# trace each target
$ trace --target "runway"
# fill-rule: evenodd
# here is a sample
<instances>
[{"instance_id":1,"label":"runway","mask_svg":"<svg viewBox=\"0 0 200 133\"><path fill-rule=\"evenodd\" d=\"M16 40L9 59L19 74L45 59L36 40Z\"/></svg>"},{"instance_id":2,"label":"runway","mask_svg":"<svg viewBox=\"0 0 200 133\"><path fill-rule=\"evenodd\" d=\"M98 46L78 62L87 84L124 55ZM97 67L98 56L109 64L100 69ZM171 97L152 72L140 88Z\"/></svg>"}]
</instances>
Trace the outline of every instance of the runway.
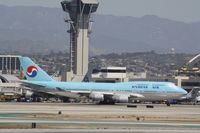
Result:
<instances>
[{"instance_id":1,"label":"runway","mask_svg":"<svg viewBox=\"0 0 200 133\"><path fill-rule=\"evenodd\" d=\"M78 129L80 130L67 129L69 130L63 129L7 129L1 130L0 128L0 133L199 133L199 130L193 131L195 130L190 131L192 130L83 130Z\"/></svg>"},{"instance_id":2,"label":"runway","mask_svg":"<svg viewBox=\"0 0 200 133\"><path fill-rule=\"evenodd\" d=\"M154 108L148 108L144 105L137 105L137 108L127 108L127 106L122 104L116 105L103 105L81 104L71 104L49 103L0 103L0 129L12 129L10 130L0 130L0 132L5 131L14 133L23 132L36 132L40 133L47 132L70 132L72 131L76 133L83 132L83 131L88 132L90 131L95 133L102 132L108 132L108 133L120 131L122 133L130 132L149 133L157 131L163 133L188 133L193 132L191 133L199 132L200 128L200 106L188 105L173 105L169 107L165 105L154 105ZM31 124L36 122L36 129L31 129ZM19 130L12 130L13 129L21 129ZM58 114L59 111L62 114Z\"/></svg>"}]
</instances>

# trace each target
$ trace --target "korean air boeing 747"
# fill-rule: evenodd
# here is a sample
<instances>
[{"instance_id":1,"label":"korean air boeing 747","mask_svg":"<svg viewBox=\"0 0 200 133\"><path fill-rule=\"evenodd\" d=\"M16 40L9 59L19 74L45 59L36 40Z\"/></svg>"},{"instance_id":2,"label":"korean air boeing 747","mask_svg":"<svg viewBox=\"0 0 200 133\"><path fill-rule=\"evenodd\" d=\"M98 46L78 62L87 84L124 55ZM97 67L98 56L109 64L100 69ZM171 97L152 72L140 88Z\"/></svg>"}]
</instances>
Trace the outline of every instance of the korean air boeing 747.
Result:
<instances>
[{"instance_id":1,"label":"korean air boeing 747","mask_svg":"<svg viewBox=\"0 0 200 133\"><path fill-rule=\"evenodd\" d=\"M187 92L183 89L170 82L152 82L140 81L121 83L92 83L76 82L59 82L54 80L44 71L28 57L20 57L20 60L21 64L25 77L28 80L23 80L22 83L24 85L33 88L34 91L44 92L58 95L64 93L70 95L68 96L73 95L75 94L79 96L83 95L87 96L93 100L97 102L120 102L124 103L129 102L132 100L149 101L161 101L175 99L179 99L187 94Z\"/></svg>"}]
</instances>

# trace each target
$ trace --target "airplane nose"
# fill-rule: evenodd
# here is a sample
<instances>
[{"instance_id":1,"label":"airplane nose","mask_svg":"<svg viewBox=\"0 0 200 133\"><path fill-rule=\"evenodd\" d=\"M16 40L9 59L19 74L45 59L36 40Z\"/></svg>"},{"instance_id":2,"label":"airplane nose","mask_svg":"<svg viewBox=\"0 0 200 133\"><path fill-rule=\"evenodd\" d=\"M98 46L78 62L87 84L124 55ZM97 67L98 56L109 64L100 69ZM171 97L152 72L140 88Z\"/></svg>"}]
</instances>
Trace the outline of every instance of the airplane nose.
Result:
<instances>
[{"instance_id":1,"label":"airplane nose","mask_svg":"<svg viewBox=\"0 0 200 133\"><path fill-rule=\"evenodd\" d=\"M181 88L180 87L182 94L183 92L183 95L189 94L188 93L185 89Z\"/></svg>"}]
</instances>

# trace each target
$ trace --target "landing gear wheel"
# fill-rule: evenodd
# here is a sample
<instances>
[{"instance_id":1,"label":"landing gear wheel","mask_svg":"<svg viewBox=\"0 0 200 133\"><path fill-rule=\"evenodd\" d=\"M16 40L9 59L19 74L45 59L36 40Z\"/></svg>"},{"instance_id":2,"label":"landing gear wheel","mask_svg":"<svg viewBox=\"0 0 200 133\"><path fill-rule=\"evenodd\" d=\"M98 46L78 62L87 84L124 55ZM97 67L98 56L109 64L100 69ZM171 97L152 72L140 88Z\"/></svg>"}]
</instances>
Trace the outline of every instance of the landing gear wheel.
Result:
<instances>
[{"instance_id":1,"label":"landing gear wheel","mask_svg":"<svg viewBox=\"0 0 200 133\"><path fill-rule=\"evenodd\" d=\"M168 106L170 106L170 103L168 102L165 104Z\"/></svg>"},{"instance_id":2,"label":"landing gear wheel","mask_svg":"<svg viewBox=\"0 0 200 133\"><path fill-rule=\"evenodd\" d=\"M102 105L114 105L116 103L114 101L106 100L102 101L100 101L99 104Z\"/></svg>"}]
</instances>

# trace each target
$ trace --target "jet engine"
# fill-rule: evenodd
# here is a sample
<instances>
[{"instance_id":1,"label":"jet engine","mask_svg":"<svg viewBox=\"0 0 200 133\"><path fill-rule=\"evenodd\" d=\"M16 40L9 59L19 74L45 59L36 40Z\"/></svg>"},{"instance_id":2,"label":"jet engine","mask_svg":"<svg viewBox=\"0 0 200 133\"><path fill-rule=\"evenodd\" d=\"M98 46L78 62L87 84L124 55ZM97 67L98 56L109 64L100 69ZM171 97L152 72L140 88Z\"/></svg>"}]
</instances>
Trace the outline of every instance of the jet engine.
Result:
<instances>
[{"instance_id":1,"label":"jet engine","mask_svg":"<svg viewBox=\"0 0 200 133\"><path fill-rule=\"evenodd\" d=\"M200 96L198 96L197 98L196 96L196 100L195 98L196 102L200 102Z\"/></svg>"},{"instance_id":2,"label":"jet engine","mask_svg":"<svg viewBox=\"0 0 200 133\"><path fill-rule=\"evenodd\" d=\"M90 98L95 101L104 101L104 94L95 92L94 92L90 94L89 97Z\"/></svg>"},{"instance_id":3,"label":"jet engine","mask_svg":"<svg viewBox=\"0 0 200 133\"><path fill-rule=\"evenodd\" d=\"M115 95L112 97L114 101L115 100L117 102L124 103L128 103L129 101L129 95Z\"/></svg>"}]
</instances>

